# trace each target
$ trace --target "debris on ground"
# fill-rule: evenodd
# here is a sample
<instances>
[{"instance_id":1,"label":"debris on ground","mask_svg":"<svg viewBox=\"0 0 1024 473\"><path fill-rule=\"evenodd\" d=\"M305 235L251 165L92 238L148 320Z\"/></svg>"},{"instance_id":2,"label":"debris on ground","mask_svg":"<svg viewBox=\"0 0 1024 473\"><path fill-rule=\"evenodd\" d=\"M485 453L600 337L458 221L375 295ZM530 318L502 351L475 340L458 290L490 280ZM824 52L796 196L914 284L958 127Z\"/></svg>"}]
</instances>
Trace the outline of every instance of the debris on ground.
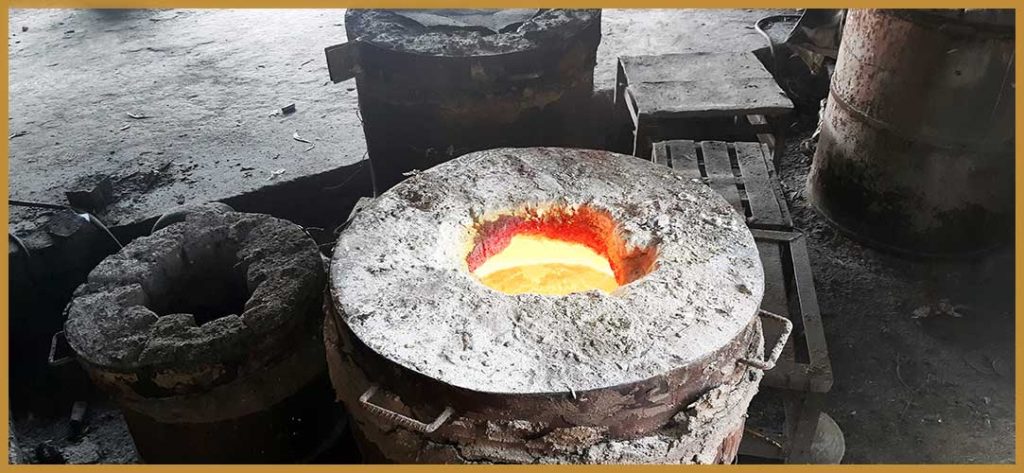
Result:
<instances>
[{"instance_id":1,"label":"debris on ground","mask_svg":"<svg viewBox=\"0 0 1024 473\"><path fill-rule=\"evenodd\" d=\"M36 463L45 464L66 464L67 461L60 450L54 446L50 440L37 445L34 452Z\"/></svg>"},{"instance_id":2,"label":"debris on ground","mask_svg":"<svg viewBox=\"0 0 1024 473\"><path fill-rule=\"evenodd\" d=\"M112 202L114 193L113 184L110 176L106 174L94 174L81 177L65 190L65 197L72 207L79 209L95 211L104 208Z\"/></svg>"},{"instance_id":3,"label":"debris on ground","mask_svg":"<svg viewBox=\"0 0 1024 473\"><path fill-rule=\"evenodd\" d=\"M967 309L965 305L954 305L950 303L948 299L941 299L936 305L930 306L921 306L914 310L911 318L915 319L919 319L943 316L949 316L955 318L959 318L963 317L962 310Z\"/></svg>"},{"instance_id":4,"label":"debris on ground","mask_svg":"<svg viewBox=\"0 0 1024 473\"><path fill-rule=\"evenodd\" d=\"M296 111L296 104L292 103L274 111L269 114L270 117L278 117L290 115ZM297 132L294 134L297 135Z\"/></svg>"},{"instance_id":5,"label":"debris on ground","mask_svg":"<svg viewBox=\"0 0 1024 473\"><path fill-rule=\"evenodd\" d=\"M142 114L138 114L131 112L127 112L127 116L130 118L135 119L147 119L152 117L147 115Z\"/></svg>"},{"instance_id":6,"label":"debris on ground","mask_svg":"<svg viewBox=\"0 0 1024 473\"><path fill-rule=\"evenodd\" d=\"M62 457L66 463L75 464L94 464L99 462L101 458L99 447L92 441L88 439L83 439L77 443L69 444L60 450Z\"/></svg>"},{"instance_id":7,"label":"debris on ground","mask_svg":"<svg viewBox=\"0 0 1024 473\"><path fill-rule=\"evenodd\" d=\"M77 401L73 404L69 420L69 438L76 439L80 437L86 427L85 418L88 408L88 403L85 401Z\"/></svg>"},{"instance_id":8,"label":"debris on ground","mask_svg":"<svg viewBox=\"0 0 1024 473\"><path fill-rule=\"evenodd\" d=\"M297 141L309 144L311 145L304 150L305 151L309 151L315 148L315 143L304 138L300 137L300 135L296 132L294 133L293 134L293 138L296 142Z\"/></svg>"},{"instance_id":9,"label":"debris on ground","mask_svg":"<svg viewBox=\"0 0 1024 473\"><path fill-rule=\"evenodd\" d=\"M294 132L292 138L296 141L311 144L311 141L308 140L301 137L300 136L298 132Z\"/></svg>"}]
</instances>

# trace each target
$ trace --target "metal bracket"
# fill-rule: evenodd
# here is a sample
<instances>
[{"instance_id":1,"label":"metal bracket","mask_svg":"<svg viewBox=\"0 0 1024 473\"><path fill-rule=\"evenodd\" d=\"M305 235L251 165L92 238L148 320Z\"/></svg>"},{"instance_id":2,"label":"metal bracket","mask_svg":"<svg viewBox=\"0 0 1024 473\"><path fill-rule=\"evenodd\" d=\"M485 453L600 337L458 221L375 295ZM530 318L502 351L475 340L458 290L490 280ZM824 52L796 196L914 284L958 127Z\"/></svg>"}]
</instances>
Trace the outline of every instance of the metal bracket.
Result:
<instances>
[{"instance_id":1,"label":"metal bracket","mask_svg":"<svg viewBox=\"0 0 1024 473\"><path fill-rule=\"evenodd\" d=\"M48 358L48 362L50 366L55 367L61 366L69 363L74 360L72 356L64 356L56 359L57 347L63 341L62 345L69 348L64 351L70 351L70 347L65 336L65 332L62 330L55 333L52 338Z\"/></svg>"},{"instance_id":2,"label":"metal bracket","mask_svg":"<svg viewBox=\"0 0 1024 473\"><path fill-rule=\"evenodd\" d=\"M451 407L446 407L442 413L435 419L431 423L427 424L374 404L369 401L378 390L379 386L373 383L359 398L359 403L370 412L384 419L400 425L410 430L422 433L431 433L437 430L454 412Z\"/></svg>"},{"instance_id":3,"label":"metal bracket","mask_svg":"<svg viewBox=\"0 0 1024 473\"><path fill-rule=\"evenodd\" d=\"M759 310L759 316L778 322L783 324L783 329L779 339L765 360L755 360L744 358L740 358L738 362L746 364L752 367L766 371L771 370L776 364L788 340L793 328L792 322L786 318L764 310Z\"/></svg>"},{"instance_id":4,"label":"metal bracket","mask_svg":"<svg viewBox=\"0 0 1024 473\"><path fill-rule=\"evenodd\" d=\"M358 71L358 40L331 46L324 48L330 79L333 83L339 83L355 77Z\"/></svg>"}]
</instances>

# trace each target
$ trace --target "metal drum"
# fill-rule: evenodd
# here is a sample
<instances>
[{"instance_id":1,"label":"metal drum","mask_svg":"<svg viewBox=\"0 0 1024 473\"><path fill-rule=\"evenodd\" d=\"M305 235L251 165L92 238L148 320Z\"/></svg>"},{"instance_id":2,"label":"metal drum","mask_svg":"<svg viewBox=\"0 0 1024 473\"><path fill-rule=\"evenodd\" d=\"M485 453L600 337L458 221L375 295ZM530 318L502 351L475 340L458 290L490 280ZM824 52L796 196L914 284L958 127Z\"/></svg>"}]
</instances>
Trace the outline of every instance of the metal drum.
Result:
<instances>
[{"instance_id":1,"label":"metal drum","mask_svg":"<svg viewBox=\"0 0 1024 473\"><path fill-rule=\"evenodd\" d=\"M477 14L468 20L460 11L353 10L346 12L345 22L350 56L342 60L356 78L361 118L377 189L380 193L402 180L411 170L423 170L468 152L503 146L569 145L593 93L593 71L601 31L600 10L540 10L531 15L509 10L470 11ZM341 67L329 51L328 63L336 80Z\"/></svg>"},{"instance_id":2,"label":"metal drum","mask_svg":"<svg viewBox=\"0 0 1024 473\"><path fill-rule=\"evenodd\" d=\"M821 135L807 184L812 205L835 225L867 243L902 252L921 254L943 254L972 252L995 246L1012 235L1014 212L1014 23L1012 10L853 10L849 14L821 130Z\"/></svg>"}]
</instances>

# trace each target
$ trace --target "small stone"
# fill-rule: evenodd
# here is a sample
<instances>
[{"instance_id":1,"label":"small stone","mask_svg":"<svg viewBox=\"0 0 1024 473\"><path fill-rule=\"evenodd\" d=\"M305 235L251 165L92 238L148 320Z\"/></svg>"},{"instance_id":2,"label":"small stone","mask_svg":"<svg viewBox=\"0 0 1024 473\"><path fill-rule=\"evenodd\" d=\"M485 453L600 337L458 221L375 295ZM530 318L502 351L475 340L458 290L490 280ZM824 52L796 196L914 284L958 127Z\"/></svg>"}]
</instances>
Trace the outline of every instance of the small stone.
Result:
<instances>
[{"instance_id":1,"label":"small stone","mask_svg":"<svg viewBox=\"0 0 1024 473\"><path fill-rule=\"evenodd\" d=\"M54 446L51 441L47 441L38 445L34 450L36 461L41 464L65 464L67 461L61 451Z\"/></svg>"},{"instance_id":2,"label":"small stone","mask_svg":"<svg viewBox=\"0 0 1024 473\"><path fill-rule=\"evenodd\" d=\"M85 176L79 179L66 190L65 195L71 206L77 209L90 210L92 211L104 209L113 199L113 185L110 176L105 174L94 174Z\"/></svg>"},{"instance_id":3,"label":"small stone","mask_svg":"<svg viewBox=\"0 0 1024 473\"><path fill-rule=\"evenodd\" d=\"M63 456L69 464L94 464L100 462L100 455L98 446L90 440L85 439L76 444L72 444L65 447L61 450Z\"/></svg>"}]
</instances>

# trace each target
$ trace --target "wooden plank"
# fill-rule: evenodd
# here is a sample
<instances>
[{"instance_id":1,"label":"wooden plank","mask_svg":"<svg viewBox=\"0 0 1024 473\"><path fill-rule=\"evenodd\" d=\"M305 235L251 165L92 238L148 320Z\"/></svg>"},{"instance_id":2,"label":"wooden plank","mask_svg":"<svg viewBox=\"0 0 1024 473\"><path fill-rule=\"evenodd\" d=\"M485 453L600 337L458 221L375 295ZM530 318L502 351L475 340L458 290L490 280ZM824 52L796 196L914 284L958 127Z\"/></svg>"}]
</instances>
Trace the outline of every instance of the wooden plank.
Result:
<instances>
[{"instance_id":1,"label":"wooden plank","mask_svg":"<svg viewBox=\"0 0 1024 473\"><path fill-rule=\"evenodd\" d=\"M775 459L780 460L785 458L784 452L783 448L765 434L751 429L748 422L747 427L744 432L740 446L738 451L739 455L770 459Z\"/></svg>"},{"instance_id":2,"label":"wooden plank","mask_svg":"<svg viewBox=\"0 0 1024 473\"><path fill-rule=\"evenodd\" d=\"M695 143L691 140L672 140L660 142L655 144L655 153L654 162L660 165L664 165L674 169L688 178L700 180L704 177L701 173Z\"/></svg>"},{"instance_id":3,"label":"wooden plank","mask_svg":"<svg viewBox=\"0 0 1024 473\"><path fill-rule=\"evenodd\" d=\"M772 79L768 79L725 79L710 81L665 81L654 83L630 83L628 91L636 102L638 114L655 118L698 118L744 116L753 114L776 115L787 113L793 109L793 103Z\"/></svg>"},{"instance_id":4,"label":"wooden plank","mask_svg":"<svg viewBox=\"0 0 1024 473\"><path fill-rule=\"evenodd\" d=\"M778 196L774 189L778 184L771 178L769 171L767 157L763 155L761 143L754 143L736 142L734 146L752 216L756 219L752 223L763 225L771 225L779 227L786 227L791 226L783 218L782 205L786 205L778 200Z\"/></svg>"},{"instance_id":5,"label":"wooden plank","mask_svg":"<svg viewBox=\"0 0 1024 473\"><path fill-rule=\"evenodd\" d=\"M809 390L816 392L828 392L831 388L833 381L832 369L827 347L821 315L816 295L805 238L798 238L790 242L790 254L793 266L794 287L802 310L802 322L809 356L811 376Z\"/></svg>"},{"instance_id":6,"label":"wooden plank","mask_svg":"<svg viewBox=\"0 0 1024 473\"><path fill-rule=\"evenodd\" d=\"M669 142L665 142L663 141L654 143L651 155L651 161L658 165L665 166L669 166L667 146Z\"/></svg>"},{"instance_id":7,"label":"wooden plank","mask_svg":"<svg viewBox=\"0 0 1024 473\"><path fill-rule=\"evenodd\" d=\"M710 181L711 188L728 201L741 215L745 217L745 212L736 184L736 179L731 166L726 143L717 141L705 141L701 143L705 172Z\"/></svg>"},{"instance_id":8,"label":"wooden plank","mask_svg":"<svg viewBox=\"0 0 1024 473\"><path fill-rule=\"evenodd\" d=\"M781 247L786 243L775 240L755 239L764 271L765 288L761 304L762 309L787 318L791 318L788 292L786 282L786 273L783 266L785 261ZM761 328L765 338L765 347L771 347L781 335L781 324L764 323ZM794 337L787 341L782 354L782 359L795 360Z\"/></svg>"},{"instance_id":9,"label":"wooden plank","mask_svg":"<svg viewBox=\"0 0 1024 473\"><path fill-rule=\"evenodd\" d=\"M679 171L691 179L696 179L700 180L704 177L701 172L695 143L691 140L673 140L670 144L669 163L670 167Z\"/></svg>"},{"instance_id":10,"label":"wooden plank","mask_svg":"<svg viewBox=\"0 0 1024 473\"><path fill-rule=\"evenodd\" d=\"M808 393L803 396L799 396L791 402L786 414L787 433L786 437L788 454L785 463L804 464L813 462L813 445L818 425L819 417L825 405L825 396L821 393Z\"/></svg>"},{"instance_id":11,"label":"wooden plank","mask_svg":"<svg viewBox=\"0 0 1024 473\"><path fill-rule=\"evenodd\" d=\"M767 120L765 116L756 114L746 116L747 120L756 132L766 132L771 131Z\"/></svg>"},{"instance_id":12,"label":"wooden plank","mask_svg":"<svg viewBox=\"0 0 1024 473\"><path fill-rule=\"evenodd\" d=\"M628 80L632 83L672 81L691 81L725 77L736 79L764 79L772 77L753 53L744 51L740 52L710 53L706 52L639 56L620 56L619 61Z\"/></svg>"},{"instance_id":13,"label":"wooden plank","mask_svg":"<svg viewBox=\"0 0 1024 473\"><path fill-rule=\"evenodd\" d=\"M766 157L766 164L768 168L769 178L773 184L772 188L780 205L780 209L782 213L782 220L788 230L793 228L793 222L786 198L781 186L780 179L776 171L773 148L765 142L761 142L762 155Z\"/></svg>"}]
</instances>

